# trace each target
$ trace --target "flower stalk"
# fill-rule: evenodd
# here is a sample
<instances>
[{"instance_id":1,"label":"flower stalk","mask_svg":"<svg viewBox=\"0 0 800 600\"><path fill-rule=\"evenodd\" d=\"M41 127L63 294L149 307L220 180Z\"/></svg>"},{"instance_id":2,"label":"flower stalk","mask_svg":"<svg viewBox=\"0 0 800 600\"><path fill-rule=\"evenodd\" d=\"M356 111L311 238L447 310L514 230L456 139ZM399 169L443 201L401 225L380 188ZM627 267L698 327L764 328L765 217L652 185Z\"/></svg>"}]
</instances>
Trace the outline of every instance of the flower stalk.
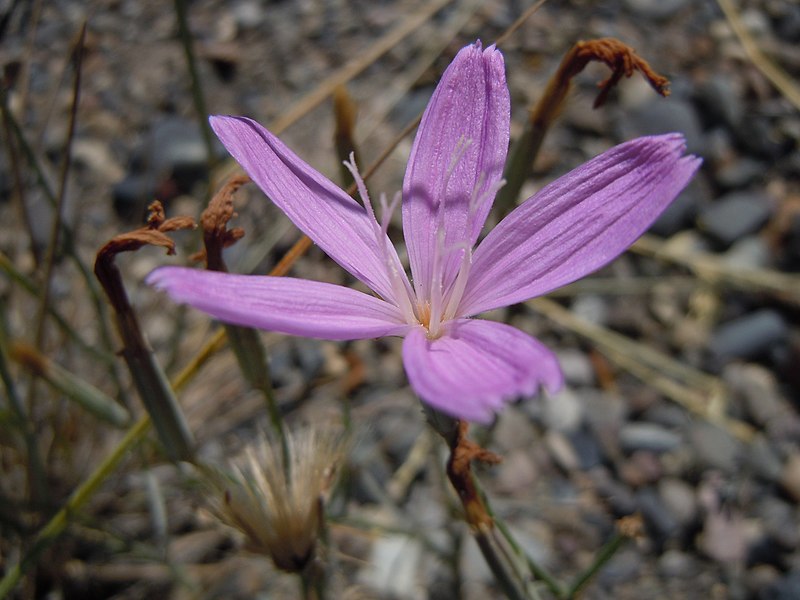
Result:
<instances>
[{"instance_id":1,"label":"flower stalk","mask_svg":"<svg viewBox=\"0 0 800 600\"><path fill-rule=\"evenodd\" d=\"M160 203L156 201L150 206L151 214L146 227L114 237L97 252L94 270L115 312L116 325L123 342L122 355L131 373L133 380L168 457L173 461L183 460L192 461L194 457L194 443L190 431L173 392L165 375L144 337L135 312L129 301L120 272L115 262L118 253L137 250L145 245L154 245L166 248L169 255L174 253L174 243L166 234L172 231L195 227L194 221L189 216L166 219Z\"/></svg>"}]
</instances>

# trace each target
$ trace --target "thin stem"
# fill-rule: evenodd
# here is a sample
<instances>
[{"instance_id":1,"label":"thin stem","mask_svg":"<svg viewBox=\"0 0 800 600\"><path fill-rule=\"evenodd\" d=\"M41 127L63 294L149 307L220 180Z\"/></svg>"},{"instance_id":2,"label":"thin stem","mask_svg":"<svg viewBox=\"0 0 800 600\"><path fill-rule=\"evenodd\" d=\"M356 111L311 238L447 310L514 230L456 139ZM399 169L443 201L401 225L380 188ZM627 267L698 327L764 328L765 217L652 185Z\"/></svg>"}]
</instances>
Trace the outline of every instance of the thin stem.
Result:
<instances>
[{"instance_id":1,"label":"thin stem","mask_svg":"<svg viewBox=\"0 0 800 600\"><path fill-rule=\"evenodd\" d=\"M509 544L518 555L524 557L527 565L533 576L540 581L558 598L564 598L564 591L562 586L551 574L532 559L521 547L511 533L510 530L505 522L492 513L497 528ZM487 508L491 509L486 498Z\"/></svg>"},{"instance_id":2,"label":"thin stem","mask_svg":"<svg viewBox=\"0 0 800 600\"><path fill-rule=\"evenodd\" d=\"M563 597L568 600L572 600L580 593L582 589L599 571L613 556L628 539L626 536L618 532L601 549L590 567L578 576Z\"/></svg>"},{"instance_id":3,"label":"thin stem","mask_svg":"<svg viewBox=\"0 0 800 600\"><path fill-rule=\"evenodd\" d=\"M529 600L519 588L512 578L505 566L504 561L498 554L489 536L484 532L479 531L474 533L476 541L486 562L493 574L495 579L509 600Z\"/></svg>"},{"instance_id":4,"label":"thin stem","mask_svg":"<svg viewBox=\"0 0 800 600\"><path fill-rule=\"evenodd\" d=\"M0 357L0 377L6 390L6 395L12 412L17 421L25 442L28 460L26 464L29 483L33 497L39 499L46 497L47 484L44 464L40 454L34 429L26 414L25 407L18 393L9 369L6 353L6 324L4 318L0 318Z\"/></svg>"},{"instance_id":5,"label":"thin stem","mask_svg":"<svg viewBox=\"0 0 800 600\"><path fill-rule=\"evenodd\" d=\"M98 285L91 270L87 266L77 253L73 231L67 223L62 223L61 237L64 251L76 266L85 283L98 318L97 323L100 340L108 353L113 353L114 347L108 325L109 318L105 303L102 299ZM28 141L22 128L14 116L8 109L8 100L5 88L0 85L0 107L3 111L6 120L29 166L32 170L45 197L54 209L57 205L56 195L53 191L44 170L36 154ZM116 362L114 361L109 371L114 381L123 404L128 405L127 392L121 378Z\"/></svg>"},{"instance_id":6,"label":"thin stem","mask_svg":"<svg viewBox=\"0 0 800 600\"><path fill-rule=\"evenodd\" d=\"M55 212L50 236L50 240L44 262L45 268L39 306L35 322L36 326L34 338L34 346L41 351L44 338L44 325L50 298L51 284L60 234L63 228L63 208L66 195L67 181L71 163L72 145L77 119L77 112L80 96L80 90L82 70L82 62L86 30L86 21L81 28L74 46L71 59L74 64L74 76L72 98L67 132L64 147L64 155L60 171L58 192L56 198Z\"/></svg>"},{"instance_id":7,"label":"thin stem","mask_svg":"<svg viewBox=\"0 0 800 600\"><path fill-rule=\"evenodd\" d=\"M213 135L207 119L208 113L201 82L197 69L193 47L192 35L188 25L186 0L174 0L175 7L181 41L184 52L191 81L191 92L206 149L209 172L214 168L214 156Z\"/></svg>"}]
</instances>

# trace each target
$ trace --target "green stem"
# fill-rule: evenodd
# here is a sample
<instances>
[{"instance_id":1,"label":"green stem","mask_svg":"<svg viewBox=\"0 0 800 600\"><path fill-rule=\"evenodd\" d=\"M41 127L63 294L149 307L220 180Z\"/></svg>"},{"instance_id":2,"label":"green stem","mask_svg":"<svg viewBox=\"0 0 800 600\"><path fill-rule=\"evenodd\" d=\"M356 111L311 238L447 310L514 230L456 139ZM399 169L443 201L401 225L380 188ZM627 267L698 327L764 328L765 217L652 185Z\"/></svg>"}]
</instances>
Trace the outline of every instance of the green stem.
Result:
<instances>
[{"instance_id":1,"label":"green stem","mask_svg":"<svg viewBox=\"0 0 800 600\"><path fill-rule=\"evenodd\" d=\"M27 417L24 405L18 393L9 369L5 348L6 344L6 324L4 319L0 319L2 326L0 333L0 376L5 387L9 404L20 429L25 443L28 457L27 466L28 474L33 498L42 499L46 497L47 484L44 464L40 454L34 429Z\"/></svg>"},{"instance_id":2,"label":"green stem","mask_svg":"<svg viewBox=\"0 0 800 600\"><path fill-rule=\"evenodd\" d=\"M524 558L528 567L535 578L540 581L558 598L563 598L565 593L561 584L545 569L533 560L522 548L511 533L506 523L494 514L488 501L484 495L484 501L498 529L508 543L516 553Z\"/></svg>"},{"instance_id":3,"label":"green stem","mask_svg":"<svg viewBox=\"0 0 800 600\"><path fill-rule=\"evenodd\" d=\"M577 577L564 596L567 600L571 600L575 598L583 588L615 554L628 538L620 533L616 533L613 538L602 547L591 566Z\"/></svg>"},{"instance_id":4,"label":"green stem","mask_svg":"<svg viewBox=\"0 0 800 600\"><path fill-rule=\"evenodd\" d=\"M127 365L145 408L151 417L158 436L170 460L194 461L194 441L176 398L164 373L144 337L135 312L129 301L120 272L115 262L115 253L107 245L98 252L95 264L95 272L104 289L115 312L117 328L123 341L122 355Z\"/></svg>"},{"instance_id":5,"label":"green stem","mask_svg":"<svg viewBox=\"0 0 800 600\"><path fill-rule=\"evenodd\" d=\"M509 600L528 600L527 596L521 591L506 567L505 561L501 557L496 550L490 537L484 532L475 532L474 537L488 566L493 574L495 579Z\"/></svg>"}]
</instances>

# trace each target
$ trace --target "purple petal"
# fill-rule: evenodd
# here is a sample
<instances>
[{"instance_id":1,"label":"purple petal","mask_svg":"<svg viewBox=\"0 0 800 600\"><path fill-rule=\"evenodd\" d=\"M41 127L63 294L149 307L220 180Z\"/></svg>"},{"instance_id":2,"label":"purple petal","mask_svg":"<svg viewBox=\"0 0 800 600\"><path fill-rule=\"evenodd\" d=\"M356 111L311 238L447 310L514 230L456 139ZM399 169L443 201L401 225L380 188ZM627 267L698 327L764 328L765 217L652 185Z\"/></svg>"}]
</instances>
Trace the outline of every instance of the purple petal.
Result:
<instances>
[{"instance_id":1,"label":"purple petal","mask_svg":"<svg viewBox=\"0 0 800 600\"><path fill-rule=\"evenodd\" d=\"M430 299L431 269L436 242L437 218L440 203L444 202L443 222L446 233L446 245L451 246L466 241L471 245L476 241L494 199L494 192L486 194L501 178L508 147L509 135L510 104L502 54L492 46L484 50L479 43L462 49L445 72L433 95L422 119L411 153L403 185L403 227L414 282L420 299ZM461 252L452 252L445 269L444 283L446 288L455 276ZM448 181L446 176L460 146L467 146ZM476 192L480 201L470 217L470 200Z\"/></svg>"},{"instance_id":2,"label":"purple petal","mask_svg":"<svg viewBox=\"0 0 800 600\"><path fill-rule=\"evenodd\" d=\"M448 324L448 333L437 339L429 340L423 327L414 327L408 332L403 345L403 360L411 386L421 399L435 408L455 418L484 423L489 422L504 403L517 397L533 395L542 385L552 393L558 390L564 381L555 355L537 340L515 328L501 323L482 320L461 319Z\"/></svg>"},{"instance_id":3,"label":"purple petal","mask_svg":"<svg viewBox=\"0 0 800 600\"><path fill-rule=\"evenodd\" d=\"M294 224L318 245L335 261L385 299L394 302L395 296L387 272L386 261L379 247L372 222L364 208L337 186L307 164L267 130L253 120L242 117L215 116L210 118L210 124L224 146L271 200L289 217ZM399 264L394 248L387 242L387 250L391 259Z\"/></svg>"},{"instance_id":4,"label":"purple petal","mask_svg":"<svg viewBox=\"0 0 800 600\"><path fill-rule=\"evenodd\" d=\"M174 301L190 305L228 323L306 337L335 340L351 340L403 334L408 327L403 321L398 309L385 301L352 289L327 283L284 277L239 275L177 267L160 267L147 276L147 283L167 292Z\"/></svg>"},{"instance_id":5,"label":"purple petal","mask_svg":"<svg viewBox=\"0 0 800 600\"><path fill-rule=\"evenodd\" d=\"M579 279L605 265L625 250L646 230L687 184L702 161L694 156L683 156L685 146L681 134L639 138L612 148L545 187L506 217L481 243L474 254L472 267L464 296L457 312L457 316L466 316L527 300Z\"/></svg>"}]
</instances>

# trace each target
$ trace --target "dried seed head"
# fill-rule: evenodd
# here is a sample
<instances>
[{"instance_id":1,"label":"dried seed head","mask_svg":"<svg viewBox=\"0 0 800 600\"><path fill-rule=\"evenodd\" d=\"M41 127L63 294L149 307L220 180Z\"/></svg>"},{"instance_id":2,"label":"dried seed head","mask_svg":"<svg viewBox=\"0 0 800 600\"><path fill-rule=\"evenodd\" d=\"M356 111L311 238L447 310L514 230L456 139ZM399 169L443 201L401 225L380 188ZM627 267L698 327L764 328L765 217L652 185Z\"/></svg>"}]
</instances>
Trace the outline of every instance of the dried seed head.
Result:
<instances>
[{"instance_id":1,"label":"dried seed head","mask_svg":"<svg viewBox=\"0 0 800 600\"><path fill-rule=\"evenodd\" d=\"M301 572L314 556L317 540L324 520L324 504L334 483L347 446L342 435L333 431L309 429L287 434L288 470L285 465L280 444L263 436L233 461L228 472L214 471L209 478L217 495L214 504L215 511L220 520L242 532L246 536L248 550L270 556L277 567L290 572Z\"/></svg>"}]
</instances>

